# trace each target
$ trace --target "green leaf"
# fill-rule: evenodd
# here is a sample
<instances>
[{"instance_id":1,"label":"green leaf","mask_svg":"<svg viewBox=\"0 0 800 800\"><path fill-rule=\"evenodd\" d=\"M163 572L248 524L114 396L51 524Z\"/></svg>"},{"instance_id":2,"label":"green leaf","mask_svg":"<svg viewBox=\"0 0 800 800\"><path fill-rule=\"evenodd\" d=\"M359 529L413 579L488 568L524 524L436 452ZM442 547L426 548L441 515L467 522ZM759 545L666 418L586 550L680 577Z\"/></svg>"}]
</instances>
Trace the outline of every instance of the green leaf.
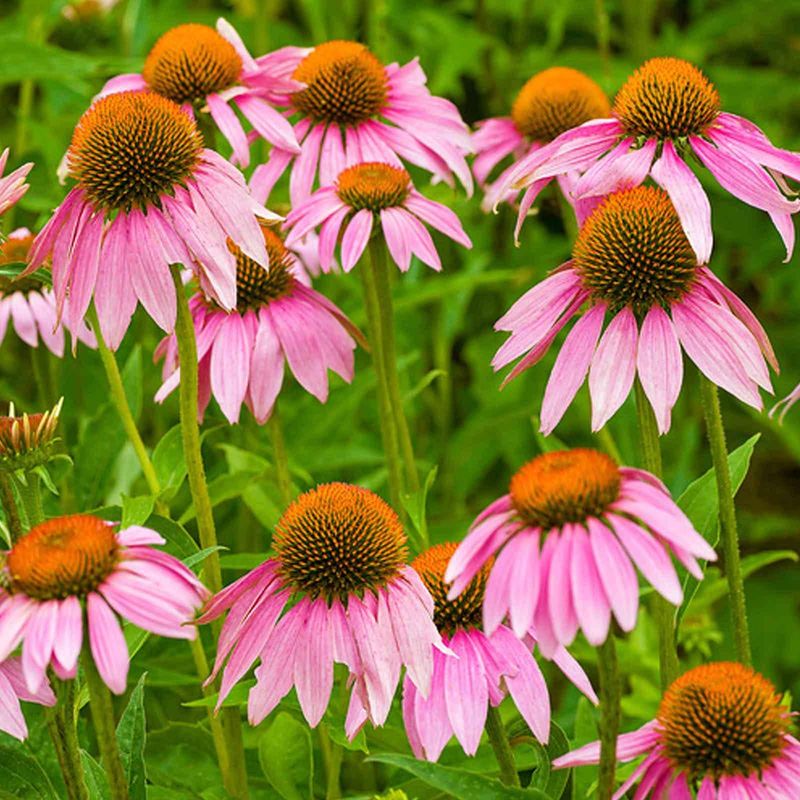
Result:
<instances>
[{"instance_id":1,"label":"green leaf","mask_svg":"<svg viewBox=\"0 0 800 800\"><path fill-rule=\"evenodd\" d=\"M105 772L101 765L85 750L81 750L80 756L84 771L85 780L90 797L94 800L110 800L110 791Z\"/></svg>"},{"instance_id":2,"label":"green leaf","mask_svg":"<svg viewBox=\"0 0 800 800\"><path fill-rule=\"evenodd\" d=\"M417 534L413 538L416 551L420 552L425 549L423 544L429 540L427 524L427 500L428 494L436 479L438 472L438 467L434 466L427 474L424 484L419 491L412 495L402 497L404 506Z\"/></svg>"},{"instance_id":3,"label":"green leaf","mask_svg":"<svg viewBox=\"0 0 800 800\"><path fill-rule=\"evenodd\" d=\"M120 523L120 528L123 529L133 525L143 525L153 512L154 504L154 497L151 495L142 495L134 497L123 496L122 501L122 517Z\"/></svg>"},{"instance_id":4,"label":"green leaf","mask_svg":"<svg viewBox=\"0 0 800 800\"><path fill-rule=\"evenodd\" d=\"M130 800L147 800L146 784L146 771L144 755L146 736L146 725L144 705L144 686L147 673L143 673L132 692L127 705L118 723L116 732L122 764L129 790Z\"/></svg>"},{"instance_id":5,"label":"green leaf","mask_svg":"<svg viewBox=\"0 0 800 800\"><path fill-rule=\"evenodd\" d=\"M213 553L219 551L228 550L224 547L217 544L216 546L205 548L183 560L183 563L188 567L192 568L201 563Z\"/></svg>"},{"instance_id":6,"label":"green leaf","mask_svg":"<svg viewBox=\"0 0 800 800\"><path fill-rule=\"evenodd\" d=\"M370 756L367 761L375 761L397 767L408 772L434 788L447 793L460 800L526 800L550 800L544 792L535 788L522 789L504 786L499 781L460 769L417 760L411 756L397 754L383 753Z\"/></svg>"},{"instance_id":7,"label":"green leaf","mask_svg":"<svg viewBox=\"0 0 800 800\"><path fill-rule=\"evenodd\" d=\"M183 450L181 427L179 423L164 434L157 444L152 455L152 462L164 496L171 499L180 487L186 474L186 468Z\"/></svg>"},{"instance_id":8,"label":"green leaf","mask_svg":"<svg viewBox=\"0 0 800 800\"><path fill-rule=\"evenodd\" d=\"M313 776L314 772L313 751L310 731L306 725L299 722L287 712L281 712L275 719L259 740L259 758L265 777L284 800L306 800L313 797Z\"/></svg>"},{"instance_id":9,"label":"green leaf","mask_svg":"<svg viewBox=\"0 0 800 800\"><path fill-rule=\"evenodd\" d=\"M575 734L571 743L573 750L598 739L598 730L592 706L585 697L581 697L578 703L575 720ZM590 766L564 770L565 775L572 771L572 800L583 800L590 796L591 789L596 777L597 768Z\"/></svg>"},{"instance_id":10,"label":"green leaf","mask_svg":"<svg viewBox=\"0 0 800 800\"><path fill-rule=\"evenodd\" d=\"M13 747L0 745L0 785L12 796L20 798L42 798L48 800L59 800L43 767L34 756Z\"/></svg>"},{"instance_id":11,"label":"green leaf","mask_svg":"<svg viewBox=\"0 0 800 800\"><path fill-rule=\"evenodd\" d=\"M198 725L172 722L163 729L148 733L146 744L146 758L148 779L157 785L180 791L185 798L212 797L225 797L221 775L218 767L212 738L208 732Z\"/></svg>"},{"instance_id":12,"label":"green leaf","mask_svg":"<svg viewBox=\"0 0 800 800\"><path fill-rule=\"evenodd\" d=\"M559 800L563 795L569 776L569 769L553 770L551 766L553 760L570 750L568 739L563 729L554 722L551 722L549 741L546 747L539 746L544 757L540 760L540 766L534 773L530 786L543 791L546 795L554 800Z\"/></svg>"}]
</instances>

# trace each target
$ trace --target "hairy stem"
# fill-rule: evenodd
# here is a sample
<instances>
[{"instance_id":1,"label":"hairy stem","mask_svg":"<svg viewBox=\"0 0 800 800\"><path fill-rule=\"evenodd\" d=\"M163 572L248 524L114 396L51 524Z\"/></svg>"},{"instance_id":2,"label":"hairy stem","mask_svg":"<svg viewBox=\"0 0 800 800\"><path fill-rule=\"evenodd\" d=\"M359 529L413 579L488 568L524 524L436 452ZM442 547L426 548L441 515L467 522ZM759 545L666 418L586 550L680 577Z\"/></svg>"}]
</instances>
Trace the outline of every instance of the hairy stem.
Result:
<instances>
[{"instance_id":1,"label":"hairy stem","mask_svg":"<svg viewBox=\"0 0 800 800\"><path fill-rule=\"evenodd\" d=\"M498 710L490 704L488 708L485 729L500 769L500 780L506 785L516 787L521 786L512 751L501 717Z\"/></svg>"},{"instance_id":2,"label":"hairy stem","mask_svg":"<svg viewBox=\"0 0 800 800\"><path fill-rule=\"evenodd\" d=\"M267 424L273 448L273 458L280 498L284 509L288 506L293 497L291 476L287 451L281 420L276 402Z\"/></svg>"},{"instance_id":3,"label":"hairy stem","mask_svg":"<svg viewBox=\"0 0 800 800\"><path fill-rule=\"evenodd\" d=\"M598 773L598 800L611 800L614 793L616 769L616 752L620 721L620 709L621 691L615 643L613 633L610 631L605 643L598 648L598 664L601 714L600 729L601 752Z\"/></svg>"},{"instance_id":4,"label":"hairy stem","mask_svg":"<svg viewBox=\"0 0 800 800\"><path fill-rule=\"evenodd\" d=\"M12 544L21 536L24 532L20 515L13 489L12 479L7 473L0 471L0 497L8 526Z\"/></svg>"},{"instance_id":5,"label":"hairy stem","mask_svg":"<svg viewBox=\"0 0 800 800\"><path fill-rule=\"evenodd\" d=\"M70 680L56 686L59 701L55 707L46 710L46 718L48 731L52 740L66 789L68 800L90 800L88 790L86 786L77 733L75 711L75 690L74 681Z\"/></svg>"}]
</instances>

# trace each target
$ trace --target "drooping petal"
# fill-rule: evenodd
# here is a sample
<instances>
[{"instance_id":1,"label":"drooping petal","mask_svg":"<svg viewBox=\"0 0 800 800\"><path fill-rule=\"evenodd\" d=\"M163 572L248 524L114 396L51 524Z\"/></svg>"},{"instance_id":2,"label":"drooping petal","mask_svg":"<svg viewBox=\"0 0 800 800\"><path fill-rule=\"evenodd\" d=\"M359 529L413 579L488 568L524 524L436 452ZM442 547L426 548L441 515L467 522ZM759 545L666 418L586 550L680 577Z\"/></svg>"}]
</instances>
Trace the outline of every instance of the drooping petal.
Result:
<instances>
[{"instance_id":1,"label":"drooping petal","mask_svg":"<svg viewBox=\"0 0 800 800\"><path fill-rule=\"evenodd\" d=\"M89 633L89 641L92 657L99 674L111 691L118 695L123 694L126 688L129 659L127 645L116 616L99 594L92 592L87 596L87 618Z\"/></svg>"}]
</instances>

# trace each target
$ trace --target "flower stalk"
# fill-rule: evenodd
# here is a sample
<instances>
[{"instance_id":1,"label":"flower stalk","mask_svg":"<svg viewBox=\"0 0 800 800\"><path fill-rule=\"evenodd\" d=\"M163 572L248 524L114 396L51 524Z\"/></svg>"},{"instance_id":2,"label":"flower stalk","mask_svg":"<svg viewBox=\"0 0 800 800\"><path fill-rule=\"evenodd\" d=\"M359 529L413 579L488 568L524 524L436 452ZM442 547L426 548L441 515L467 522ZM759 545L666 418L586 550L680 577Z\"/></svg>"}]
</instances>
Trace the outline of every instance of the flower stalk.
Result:
<instances>
[{"instance_id":1,"label":"flower stalk","mask_svg":"<svg viewBox=\"0 0 800 800\"><path fill-rule=\"evenodd\" d=\"M601 747L598 774L598 800L611 800L614 793L616 769L616 753L620 722L620 709L621 691L616 650L613 632L609 632L607 639L597 650L601 716L600 725L600 735Z\"/></svg>"},{"instance_id":2,"label":"flower stalk","mask_svg":"<svg viewBox=\"0 0 800 800\"><path fill-rule=\"evenodd\" d=\"M67 794L67 800L91 800L86 786L76 727L75 710L75 686L73 680L61 683L57 690L58 700L56 707L46 710L46 720L48 729L56 754Z\"/></svg>"},{"instance_id":3,"label":"flower stalk","mask_svg":"<svg viewBox=\"0 0 800 800\"><path fill-rule=\"evenodd\" d=\"M279 413L277 400L267 423L272 444L274 465L281 504L284 509L289 505L293 496L291 474L282 423Z\"/></svg>"},{"instance_id":4,"label":"flower stalk","mask_svg":"<svg viewBox=\"0 0 800 800\"><path fill-rule=\"evenodd\" d=\"M749 667L752 663L752 658L746 609L746 600L740 560L740 554L733 488L730 471L725 433L717 386L700 374L701 394L718 495L720 531L724 557L724 569L727 581L735 647L738 660Z\"/></svg>"},{"instance_id":5,"label":"flower stalk","mask_svg":"<svg viewBox=\"0 0 800 800\"><path fill-rule=\"evenodd\" d=\"M514 760L513 752L498 709L489 704L487 714L485 729L500 769L500 781L507 786L517 787L521 786Z\"/></svg>"}]
</instances>

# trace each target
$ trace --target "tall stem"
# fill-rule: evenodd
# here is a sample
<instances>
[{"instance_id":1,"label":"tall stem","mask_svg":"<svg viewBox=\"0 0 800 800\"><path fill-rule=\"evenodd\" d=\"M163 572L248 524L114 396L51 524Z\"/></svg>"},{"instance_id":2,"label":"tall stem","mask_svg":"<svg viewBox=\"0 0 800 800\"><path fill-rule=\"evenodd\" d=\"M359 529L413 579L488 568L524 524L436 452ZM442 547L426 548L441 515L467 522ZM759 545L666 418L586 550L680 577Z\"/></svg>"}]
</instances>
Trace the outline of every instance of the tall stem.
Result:
<instances>
[{"instance_id":1,"label":"tall stem","mask_svg":"<svg viewBox=\"0 0 800 800\"><path fill-rule=\"evenodd\" d=\"M679 668L675 637L675 615L672 604L655 592L651 600L651 612L658 631L660 676L661 687L664 691L678 676ZM654 412L637 377L635 384L636 403L643 465L645 469L661 479L663 473L659 436Z\"/></svg>"},{"instance_id":2,"label":"tall stem","mask_svg":"<svg viewBox=\"0 0 800 800\"><path fill-rule=\"evenodd\" d=\"M702 399L710 448L717 486L721 540L723 548L725 573L727 578L730 607L737 658L744 664L751 665L752 659L746 610L746 601L741 566L733 487L730 472L725 434L717 386L701 374L700 378Z\"/></svg>"},{"instance_id":3,"label":"tall stem","mask_svg":"<svg viewBox=\"0 0 800 800\"><path fill-rule=\"evenodd\" d=\"M41 497L40 484L40 480L39 476L31 472L25 472L25 482L16 478L15 483L18 495L27 520L27 529L30 529L44 520L44 516Z\"/></svg>"},{"instance_id":4,"label":"tall stem","mask_svg":"<svg viewBox=\"0 0 800 800\"><path fill-rule=\"evenodd\" d=\"M293 497L291 476L283 429L276 400L276 402L267 424L273 448L273 458L280 498L283 507L288 506Z\"/></svg>"},{"instance_id":5,"label":"tall stem","mask_svg":"<svg viewBox=\"0 0 800 800\"><path fill-rule=\"evenodd\" d=\"M67 793L68 800L91 800L86 785L77 734L75 715L75 692L74 681L70 680L65 682L58 687L58 702L56 706L46 710L47 727L54 746Z\"/></svg>"},{"instance_id":6,"label":"tall stem","mask_svg":"<svg viewBox=\"0 0 800 800\"><path fill-rule=\"evenodd\" d=\"M490 704L488 708L485 729L500 769L500 780L506 785L516 787L521 786L519 776L515 765L513 753L501 718L498 710Z\"/></svg>"},{"instance_id":7,"label":"tall stem","mask_svg":"<svg viewBox=\"0 0 800 800\"><path fill-rule=\"evenodd\" d=\"M0 471L0 501L5 512L6 519L11 537L12 544L24 533L23 528L16 499L14 495L12 480L7 473Z\"/></svg>"},{"instance_id":8,"label":"tall stem","mask_svg":"<svg viewBox=\"0 0 800 800\"><path fill-rule=\"evenodd\" d=\"M326 800L339 800L341 793L340 776L343 757L343 748L340 744L333 742L328 731L327 725L323 722L318 727L319 738L326 772L326 791L325 796Z\"/></svg>"},{"instance_id":9,"label":"tall stem","mask_svg":"<svg viewBox=\"0 0 800 800\"><path fill-rule=\"evenodd\" d=\"M621 691L615 643L613 633L610 631L605 643L598 648L598 662L601 718L600 723L600 733L601 749L598 776L598 800L611 800L614 793L616 766L616 752L620 721L620 709Z\"/></svg>"},{"instance_id":10,"label":"tall stem","mask_svg":"<svg viewBox=\"0 0 800 800\"><path fill-rule=\"evenodd\" d=\"M129 795L128 787L119 753L113 707L110 691L99 674L88 649L84 649L82 661L89 695L91 713L102 762L107 777L112 800L128 800Z\"/></svg>"},{"instance_id":11,"label":"tall stem","mask_svg":"<svg viewBox=\"0 0 800 800\"><path fill-rule=\"evenodd\" d=\"M106 375L112 401L128 438L133 447L151 494L156 498L156 506L160 513L166 513L166 508L162 501L158 500L161 493L161 487L152 462L136 425L125 391L120 371L113 353L106 344L100 326L96 310L92 304L89 309L87 319L95 335L97 346Z\"/></svg>"},{"instance_id":12,"label":"tall stem","mask_svg":"<svg viewBox=\"0 0 800 800\"><path fill-rule=\"evenodd\" d=\"M388 474L390 501L395 510L403 515L401 465L395 420L393 415L388 382L386 377L383 333L382 328L385 322L378 297L374 265L371 259L363 259L359 269L362 279L370 345L374 370L376 375L378 404L382 441Z\"/></svg>"},{"instance_id":13,"label":"tall stem","mask_svg":"<svg viewBox=\"0 0 800 800\"><path fill-rule=\"evenodd\" d=\"M386 245L381 236L376 236L369 243L369 254L374 273L379 306L382 318L383 354L385 366L385 377L388 384L391 407L397 430L398 440L404 463L406 491L413 494L420 490L419 478L416 466L411 436L403 405L403 401L398 372L395 339L395 325L391 287Z\"/></svg>"},{"instance_id":14,"label":"tall stem","mask_svg":"<svg viewBox=\"0 0 800 800\"><path fill-rule=\"evenodd\" d=\"M177 304L176 334L181 375L179 394L180 418L184 453L190 490L194 505L200 543L203 549L217 547L217 538L211 502L202 457L198 417L198 363L195 331L181 276L180 264L172 264L171 269ZM220 715L228 756L226 763L220 763L227 791L233 796L242 799L249 796L241 728L241 719L237 708L224 708ZM218 550L213 549L206 560L206 582L213 593L219 592L222 587L221 569ZM215 633L220 632L215 625Z\"/></svg>"}]
</instances>

